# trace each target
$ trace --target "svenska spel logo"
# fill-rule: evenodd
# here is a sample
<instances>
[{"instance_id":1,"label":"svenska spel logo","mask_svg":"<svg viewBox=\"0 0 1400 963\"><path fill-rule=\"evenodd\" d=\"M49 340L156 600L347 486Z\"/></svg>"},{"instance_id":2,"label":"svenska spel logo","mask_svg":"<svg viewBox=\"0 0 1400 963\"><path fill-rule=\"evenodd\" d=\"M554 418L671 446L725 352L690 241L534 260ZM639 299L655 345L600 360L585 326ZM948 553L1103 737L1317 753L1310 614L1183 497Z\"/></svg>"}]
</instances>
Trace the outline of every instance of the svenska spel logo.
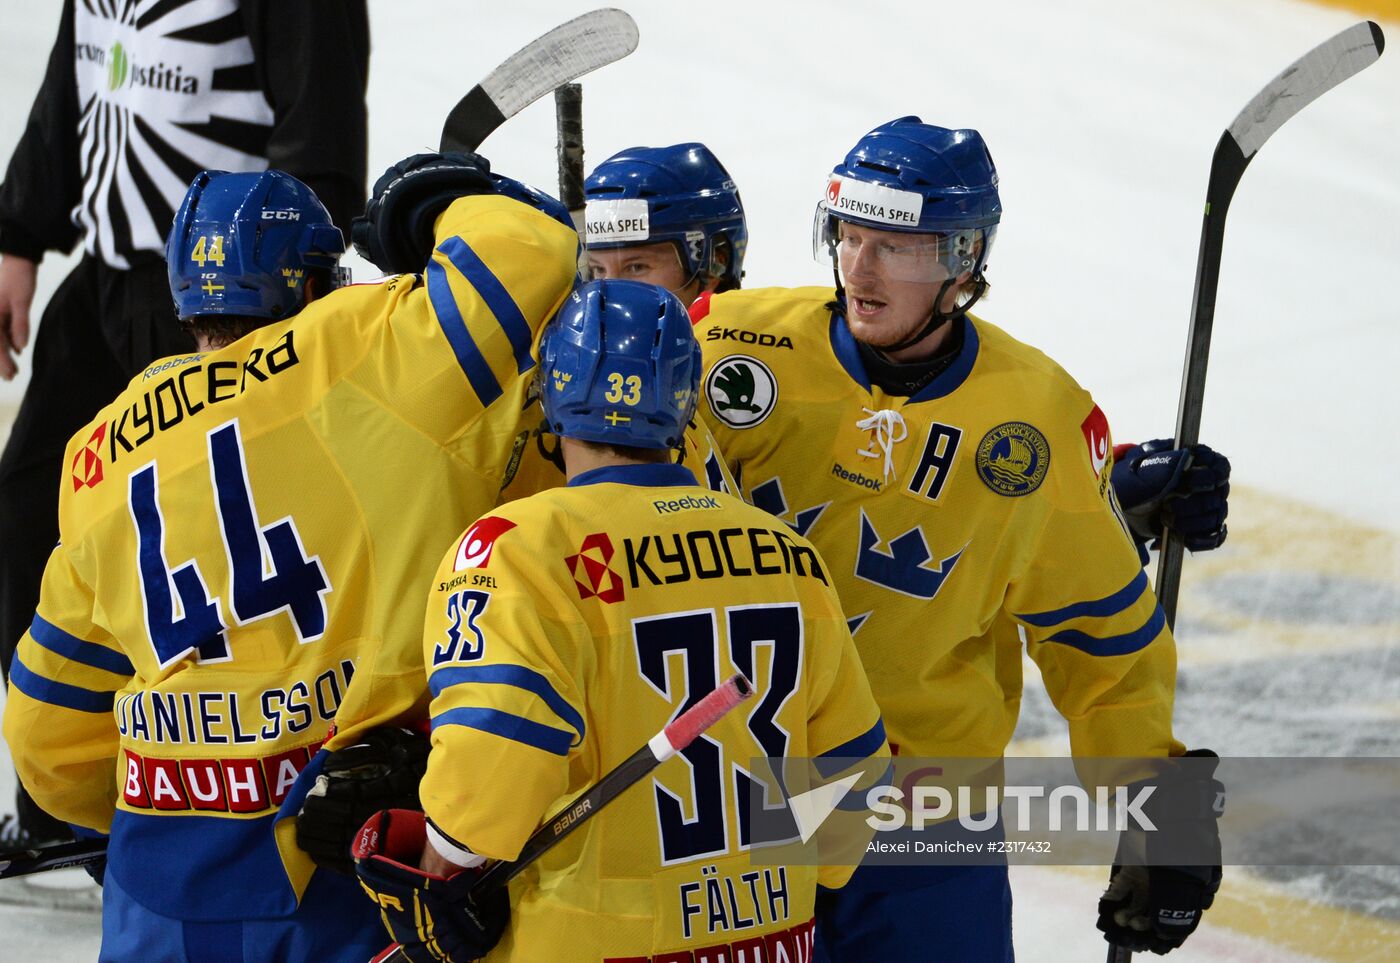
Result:
<instances>
[{"instance_id":1,"label":"svenska spel logo","mask_svg":"<svg viewBox=\"0 0 1400 963\"><path fill-rule=\"evenodd\" d=\"M458 548L454 562L454 571L477 568L484 568L488 565L495 542L501 535L516 527L515 523L502 518L488 516L479 520L464 534Z\"/></svg>"}]
</instances>

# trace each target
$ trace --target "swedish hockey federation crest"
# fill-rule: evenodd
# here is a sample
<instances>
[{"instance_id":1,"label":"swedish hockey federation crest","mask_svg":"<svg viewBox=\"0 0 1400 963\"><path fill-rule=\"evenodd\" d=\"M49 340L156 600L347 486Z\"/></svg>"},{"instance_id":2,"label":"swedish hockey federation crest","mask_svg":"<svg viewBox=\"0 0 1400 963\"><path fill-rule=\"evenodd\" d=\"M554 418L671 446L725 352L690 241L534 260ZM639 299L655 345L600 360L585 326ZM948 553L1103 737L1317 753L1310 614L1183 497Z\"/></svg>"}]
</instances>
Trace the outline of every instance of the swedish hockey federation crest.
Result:
<instances>
[{"instance_id":1,"label":"swedish hockey federation crest","mask_svg":"<svg viewBox=\"0 0 1400 963\"><path fill-rule=\"evenodd\" d=\"M1042 483L1048 471L1050 460L1050 448L1044 435L1031 424L1008 421L988 431L979 444L976 453L976 469L984 484L998 494L1010 497L1019 497L1035 491Z\"/></svg>"},{"instance_id":2,"label":"swedish hockey federation crest","mask_svg":"<svg viewBox=\"0 0 1400 963\"><path fill-rule=\"evenodd\" d=\"M722 359L712 367L706 380L705 389L711 409L717 418L731 428L744 429L755 426L765 420L774 408L778 392L776 379L767 365L748 355L732 355Z\"/></svg>"}]
</instances>

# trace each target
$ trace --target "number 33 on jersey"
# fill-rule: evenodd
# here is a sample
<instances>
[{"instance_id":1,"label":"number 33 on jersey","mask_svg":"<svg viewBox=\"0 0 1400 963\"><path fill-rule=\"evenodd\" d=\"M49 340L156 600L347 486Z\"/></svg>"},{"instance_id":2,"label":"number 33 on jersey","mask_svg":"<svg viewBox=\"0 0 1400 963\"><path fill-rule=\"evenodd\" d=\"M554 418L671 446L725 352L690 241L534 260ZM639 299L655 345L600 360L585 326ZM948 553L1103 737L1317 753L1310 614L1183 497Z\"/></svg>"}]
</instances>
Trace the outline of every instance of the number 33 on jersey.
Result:
<instances>
[{"instance_id":1,"label":"number 33 on jersey","mask_svg":"<svg viewBox=\"0 0 1400 963\"><path fill-rule=\"evenodd\" d=\"M763 866L746 851L753 839L751 804L783 805L781 794L749 774L763 757L864 757L886 753L883 728L823 562L806 541L772 517L730 495L708 491L681 465L632 465L590 471L570 485L503 506L468 530L445 556L429 600L423 651L430 673L434 749L421 791L426 812L449 837L490 858L512 858L537 824L634 751L638 744L738 670L754 683L756 696L536 863L534 882L523 887L500 955L524 959L651 959L673 953L809 938L815 884L842 884L851 867Z\"/></svg>"}]
</instances>

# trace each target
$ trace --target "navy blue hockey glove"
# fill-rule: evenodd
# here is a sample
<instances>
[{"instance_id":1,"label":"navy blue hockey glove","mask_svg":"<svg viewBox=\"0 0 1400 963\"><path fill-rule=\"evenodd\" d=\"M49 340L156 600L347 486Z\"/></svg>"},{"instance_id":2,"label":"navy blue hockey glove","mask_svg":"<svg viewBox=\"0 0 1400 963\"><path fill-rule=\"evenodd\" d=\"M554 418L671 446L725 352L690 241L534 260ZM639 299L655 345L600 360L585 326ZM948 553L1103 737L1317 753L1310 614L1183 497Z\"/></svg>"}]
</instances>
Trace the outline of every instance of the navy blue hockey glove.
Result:
<instances>
[{"instance_id":1,"label":"navy blue hockey glove","mask_svg":"<svg viewBox=\"0 0 1400 963\"><path fill-rule=\"evenodd\" d=\"M351 235L356 252L388 273L415 273L425 269L434 247L434 225L437 217L451 201L461 196L497 193L497 188L489 174L490 162L476 153L418 153L392 166L376 181L364 215L353 220Z\"/></svg>"},{"instance_id":2,"label":"navy blue hockey glove","mask_svg":"<svg viewBox=\"0 0 1400 963\"><path fill-rule=\"evenodd\" d=\"M425 735L398 728L382 727L368 731L357 743L329 754L296 819L296 842L319 866L353 877L356 869L349 850L358 832L368 818L383 809L420 809L418 788L426 767L431 742Z\"/></svg>"},{"instance_id":3,"label":"navy blue hockey glove","mask_svg":"<svg viewBox=\"0 0 1400 963\"><path fill-rule=\"evenodd\" d=\"M1224 788L1213 776L1218 759L1211 750L1196 750L1185 754L1194 761L1183 764L1184 771L1153 781L1157 789L1141 808L1157 828L1151 832L1135 827L1123 830L1107 890L1099 901L1097 926L1107 942L1135 952L1150 951L1159 955L1181 946L1196 929L1205 910L1211 906L1222 877L1218 822L1224 806ZM1182 860L1183 856L1202 865L1167 865Z\"/></svg>"},{"instance_id":4,"label":"navy blue hockey glove","mask_svg":"<svg viewBox=\"0 0 1400 963\"><path fill-rule=\"evenodd\" d=\"M362 886L378 906L389 934L413 963L467 963L483 956L497 944L511 915L507 889L499 887L475 902L467 896L480 870L463 870L448 878L429 874L416 868L426 845L426 818L422 812L391 810L374 814L360 830L352 850Z\"/></svg>"},{"instance_id":5,"label":"navy blue hockey glove","mask_svg":"<svg viewBox=\"0 0 1400 963\"><path fill-rule=\"evenodd\" d=\"M1230 466L1229 459L1205 445L1196 445L1186 449L1174 449L1171 439L1158 439L1128 448L1115 461L1110 480L1135 538L1156 548L1165 527L1181 535L1188 551L1205 551L1219 547L1226 540Z\"/></svg>"}]
</instances>

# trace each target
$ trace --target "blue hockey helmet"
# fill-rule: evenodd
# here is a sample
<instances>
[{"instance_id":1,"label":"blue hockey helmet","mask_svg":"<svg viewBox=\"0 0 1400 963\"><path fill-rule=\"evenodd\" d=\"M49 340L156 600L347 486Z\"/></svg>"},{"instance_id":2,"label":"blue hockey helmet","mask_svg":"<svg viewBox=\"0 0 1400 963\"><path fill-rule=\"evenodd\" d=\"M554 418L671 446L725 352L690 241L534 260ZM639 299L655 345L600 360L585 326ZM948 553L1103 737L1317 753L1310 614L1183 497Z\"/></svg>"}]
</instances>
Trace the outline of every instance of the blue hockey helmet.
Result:
<instances>
[{"instance_id":1,"label":"blue hockey helmet","mask_svg":"<svg viewBox=\"0 0 1400 963\"><path fill-rule=\"evenodd\" d=\"M296 313L304 302L304 286L309 270L326 269L332 289L345 281L347 273L337 265L345 249L342 234L310 187L283 171L270 170L250 173L203 171L194 178L176 215L165 246L168 273L177 313L182 320L203 315L227 315L279 319Z\"/></svg>"},{"instance_id":2,"label":"blue hockey helmet","mask_svg":"<svg viewBox=\"0 0 1400 963\"><path fill-rule=\"evenodd\" d=\"M953 278L965 272L977 277L984 268L1001 215L997 171L985 143L977 130L944 128L923 123L917 116L907 116L883 124L866 134L831 172L823 200L818 203L813 235L814 256L823 263L831 263L840 239L838 222L842 221L880 230L939 235L939 258Z\"/></svg>"},{"instance_id":3,"label":"blue hockey helmet","mask_svg":"<svg viewBox=\"0 0 1400 963\"><path fill-rule=\"evenodd\" d=\"M585 244L589 249L602 250L666 241L674 242L689 277L700 275L719 277L722 289L739 287L748 235L740 194L726 169L705 145L691 142L664 147L635 147L619 152L598 165L586 180ZM727 241L728 263L723 265L717 254L719 240Z\"/></svg>"},{"instance_id":4,"label":"blue hockey helmet","mask_svg":"<svg viewBox=\"0 0 1400 963\"><path fill-rule=\"evenodd\" d=\"M560 436L629 447L659 449L678 447L697 404L702 356L685 307L676 296L658 286L633 281L610 279L587 283L574 292L545 331L540 348L541 401L549 429Z\"/></svg>"}]
</instances>

